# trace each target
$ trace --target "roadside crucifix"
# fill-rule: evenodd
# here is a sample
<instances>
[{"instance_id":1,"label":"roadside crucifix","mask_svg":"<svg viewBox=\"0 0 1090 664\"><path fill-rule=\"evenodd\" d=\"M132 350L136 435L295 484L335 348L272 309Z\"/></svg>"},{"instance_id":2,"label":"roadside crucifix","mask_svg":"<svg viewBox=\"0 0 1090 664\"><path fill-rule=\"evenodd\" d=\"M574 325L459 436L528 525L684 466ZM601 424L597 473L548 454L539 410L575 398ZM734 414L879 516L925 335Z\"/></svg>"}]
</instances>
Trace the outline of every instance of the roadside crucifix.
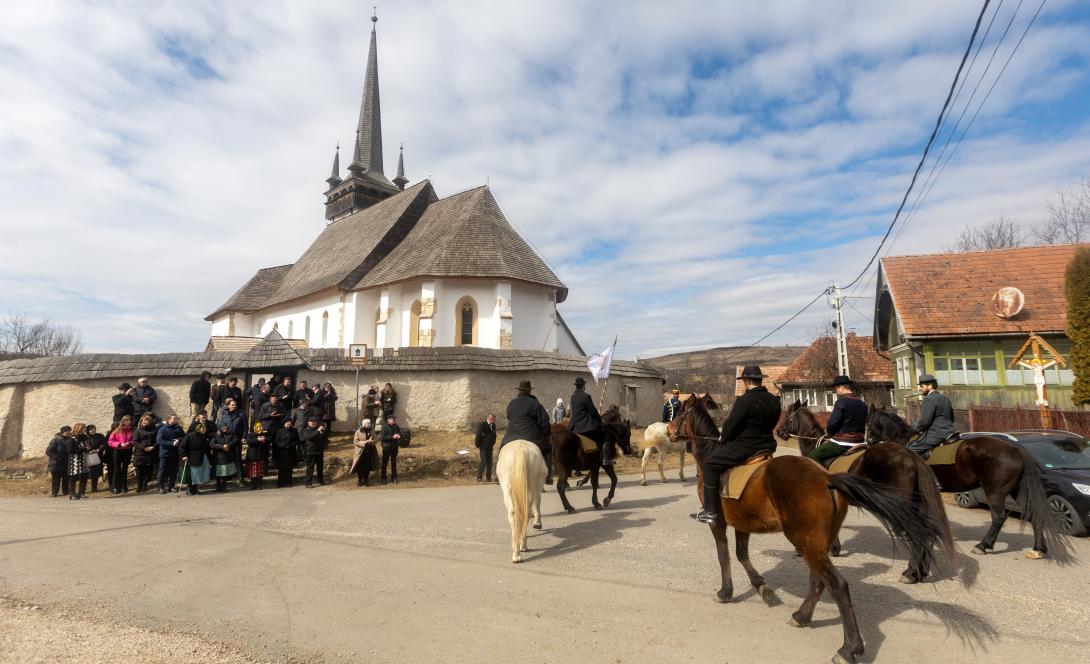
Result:
<instances>
[{"instance_id":1,"label":"roadside crucifix","mask_svg":"<svg viewBox=\"0 0 1090 664\"><path fill-rule=\"evenodd\" d=\"M1027 339L1008 365L1009 369L1018 366L1029 369L1033 372L1037 395L1036 404L1040 409L1042 426L1047 429L1052 427L1052 420L1048 400L1046 370L1054 366L1066 367L1067 363L1063 356L1037 334L1032 331ZM1025 359L1028 351L1032 353L1032 359ZM1042 351L1052 358L1047 360Z\"/></svg>"}]
</instances>

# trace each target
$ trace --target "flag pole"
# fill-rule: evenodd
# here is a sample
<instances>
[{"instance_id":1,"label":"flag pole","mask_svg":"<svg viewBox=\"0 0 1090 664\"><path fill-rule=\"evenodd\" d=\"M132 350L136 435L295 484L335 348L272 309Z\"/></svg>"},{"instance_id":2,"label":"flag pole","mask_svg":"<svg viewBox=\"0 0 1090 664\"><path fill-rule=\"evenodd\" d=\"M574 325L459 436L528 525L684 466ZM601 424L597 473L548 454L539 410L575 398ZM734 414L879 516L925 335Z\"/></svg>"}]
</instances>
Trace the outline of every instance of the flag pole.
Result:
<instances>
[{"instance_id":1,"label":"flag pole","mask_svg":"<svg viewBox=\"0 0 1090 664\"><path fill-rule=\"evenodd\" d=\"M604 403L609 376L608 372L602 384L602 391L598 410L601 412L604 407ZM609 360L610 370L612 363L613 355L617 342L617 336L615 336L611 349Z\"/></svg>"}]
</instances>

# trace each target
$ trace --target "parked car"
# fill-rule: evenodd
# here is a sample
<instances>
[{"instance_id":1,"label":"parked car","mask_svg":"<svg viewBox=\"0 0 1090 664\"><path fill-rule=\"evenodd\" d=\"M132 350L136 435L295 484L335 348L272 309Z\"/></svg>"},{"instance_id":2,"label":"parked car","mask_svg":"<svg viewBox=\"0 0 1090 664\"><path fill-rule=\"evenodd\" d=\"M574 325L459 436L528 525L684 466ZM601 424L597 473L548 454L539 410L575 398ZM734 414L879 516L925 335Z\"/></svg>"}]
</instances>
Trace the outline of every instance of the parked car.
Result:
<instances>
[{"instance_id":1,"label":"parked car","mask_svg":"<svg viewBox=\"0 0 1090 664\"><path fill-rule=\"evenodd\" d=\"M1090 530L1090 440L1073 433L1055 430L1023 430L1006 433L973 432L961 434L962 440L977 437L997 437L1027 449L1037 462L1048 497L1048 503L1059 519L1062 529L1072 536L1086 536ZM959 505L966 508L974 508L986 505L986 498L981 488L970 491L957 493L955 497ZM1007 510L1018 512L1017 502L1007 496Z\"/></svg>"}]
</instances>

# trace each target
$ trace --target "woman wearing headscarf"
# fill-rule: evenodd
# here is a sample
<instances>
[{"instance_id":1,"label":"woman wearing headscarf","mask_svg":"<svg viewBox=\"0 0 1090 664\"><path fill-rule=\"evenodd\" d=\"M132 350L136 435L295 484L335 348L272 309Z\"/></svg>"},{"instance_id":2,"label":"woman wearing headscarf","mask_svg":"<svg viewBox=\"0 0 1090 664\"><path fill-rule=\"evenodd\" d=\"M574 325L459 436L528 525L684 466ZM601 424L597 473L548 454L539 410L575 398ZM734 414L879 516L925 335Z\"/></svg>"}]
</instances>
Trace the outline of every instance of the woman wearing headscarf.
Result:
<instances>
[{"instance_id":1,"label":"woman wearing headscarf","mask_svg":"<svg viewBox=\"0 0 1090 664\"><path fill-rule=\"evenodd\" d=\"M353 441L354 449L354 457L350 472L357 474L357 486L369 486L369 474L377 465L378 457L371 420L363 419L359 430L354 433Z\"/></svg>"},{"instance_id":2,"label":"woman wearing headscarf","mask_svg":"<svg viewBox=\"0 0 1090 664\"><path fill-rule=\"evenodd\" d=\"M132 464L136 473L137 493L146 492L152 475L154 458L157 454L156 439L157 432L151 414L146 414L141 416L137 427L133 434L132 457ZM165 486L158 486L158 493L165 493Z\"/></svg>"},{"instance_id":3,"label":"woman wearing headscarf","mask_svg":"<svg viewBox=\"0 0 1090 664\"><path fill-rule=\"evenodd\" d=\"M87 437L87 461L88 475L91 485L91 493L97 493L99 480L103 477L105 459L108 451L106 436L97 432L95 424L88 424L85 430Z\"/></svg>"},{"instance_id":4,"label":"woman wearing headscarf","mask_svg":"<svg viewBox=\"0 0 1090 664\"><path fill-rule=\"evenodd\" d=\"M199 495L199 485L210 480L211 466L209 457L211 452L207 422L200 422L191 433L187 434L179 446L179 455L184 467L188 467L189 472L188 495Z\"/></svg>"},{"instance_id":5,"label":"woman wearing headscarf","mask_svg":"<svg viewBox=\"0 0 1090 664\"><path fill-rule=\"evenodd\" d=\"M86 424L77 422L72 428L71 437L67 439L68 443L68 463L67 472L69 480L70 489L69 500L86 500L86 487L88 478L85 454L87 450L87 443Z\"/></svg>"},{"instance_id":6,"label":"woman wearing headscarf","mask_svg":"<svg viewBox=\"0 0 1090 664\"><path fill-rule=\"evenodd\" d=\"M250 481L249 490L255 490L262 489L262 484L265 468L268 438L261 422L254 424L254 435L250 436L247 442L246 457L246 474Z\"/></svg>"},{"instance_id":7,"label":"woman wearing headscarf","mask_svg":"<svg viewBox=\"0 0 1090 664\"><path fill-rule=\"evenodd\" d=\"M133 439L132 418L126 415L121 418L118 424L111 432L108 438L108 446L112 449L113 465L111 471L111 492L115 494L128 493L128 467L132 457Z\"/></svg>"},{"instance_id":8,"label":"woman wearing headscarf","mask_svg":"<svg viewBox=\"0 0 1090 664\"><path fill-rule=\"evenodd\" d=\"M220 430L211 443L212 457L217 492L227 492L227 478L239 473L235 462L235 449L240 443L228 422L223 422L220 426Z\"/></svg>"},{"instance_id":9,"label":"woman wearing headscarf","mask_svg":"<svg viewBox=\"0 0 1090 664\"><path fill-rule=\"evenodd\" d=\"M300 440L294 421L288 419L280 430L276 432L273 443L272 456L274 464L277 469L277 488L291 487L293 470L296 460L296 449Z\"/></svg>"}]
</instances>

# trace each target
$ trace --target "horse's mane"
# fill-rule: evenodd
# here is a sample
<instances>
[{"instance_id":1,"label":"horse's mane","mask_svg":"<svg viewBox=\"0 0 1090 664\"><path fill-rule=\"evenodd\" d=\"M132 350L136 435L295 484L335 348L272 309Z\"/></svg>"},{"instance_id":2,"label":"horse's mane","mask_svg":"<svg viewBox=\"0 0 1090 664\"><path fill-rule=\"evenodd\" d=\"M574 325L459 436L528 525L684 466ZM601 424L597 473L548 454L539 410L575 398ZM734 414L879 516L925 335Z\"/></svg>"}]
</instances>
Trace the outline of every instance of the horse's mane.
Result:
<instances>
[{"instance_id":1,"label":"horse's mane","mask_svg":"<svg viewBox=\"0 0 1090 664\"><path fill-rule=\"evenodd\" d=\"M707 441L715 445L721 444L719 438L720 432L710 414L701 402L697 401L690 407L692 412L692 425L695 435L710 439L715 439Z\"/></svg>"},{"instance_id":2,"label":"horse's mane","mask_svg":"<svg viewBox=\"0 0 1090 664\"><path fill-rule=\"evenodd\" d=\"M815 415L807 406L801 406L797 409L801 417L805 417L807 419L811 426L824 432L824 428L819 424Z\"/></svg>"},{"instance_id":3,"label":"horse's mane","mask_svg":"<svg viewBox=\"0 0 1090 664\"><path fill-rule=\"evenodd\" d=\"M891 438L900 442L906 441L914 434L914 430L907 423L894 413L882 409L874 411L870 416L869 421L871 429L876 429L881 433L882 437Z\"/></svg>"}]
</instances>

